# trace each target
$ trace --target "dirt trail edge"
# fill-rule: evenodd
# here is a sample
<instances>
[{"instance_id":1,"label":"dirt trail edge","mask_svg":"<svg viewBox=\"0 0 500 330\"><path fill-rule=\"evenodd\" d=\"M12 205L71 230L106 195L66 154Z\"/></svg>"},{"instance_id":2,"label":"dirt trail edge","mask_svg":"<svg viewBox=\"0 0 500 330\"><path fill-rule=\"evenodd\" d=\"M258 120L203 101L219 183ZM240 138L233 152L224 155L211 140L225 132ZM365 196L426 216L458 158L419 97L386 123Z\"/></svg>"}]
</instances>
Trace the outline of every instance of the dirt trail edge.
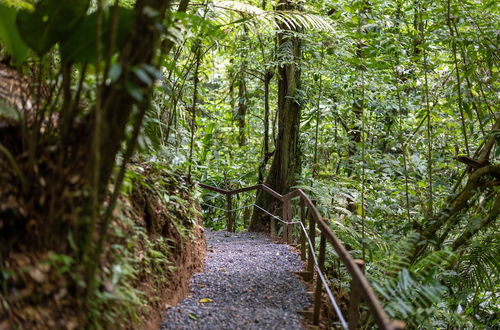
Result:
<instances>
[{"instance_id":1,"label":"dirt trail edge","mask_svg":"<svg viewBox=\"0 0 500 330\"><path fill-rule=\"evenodd\" d=\"M206 229L206 236L208 248L204 272L195 274L191 280L189 296L176 306L167 309L165 318L160 330L174 329L302 329L302 317L297 312L307 309L311 304L304 283L292 272L301 270L303 266L298 255L287 245L275 244L264 234L251 232L245 233L214 232Z\"/></svg>"}]
</instances>

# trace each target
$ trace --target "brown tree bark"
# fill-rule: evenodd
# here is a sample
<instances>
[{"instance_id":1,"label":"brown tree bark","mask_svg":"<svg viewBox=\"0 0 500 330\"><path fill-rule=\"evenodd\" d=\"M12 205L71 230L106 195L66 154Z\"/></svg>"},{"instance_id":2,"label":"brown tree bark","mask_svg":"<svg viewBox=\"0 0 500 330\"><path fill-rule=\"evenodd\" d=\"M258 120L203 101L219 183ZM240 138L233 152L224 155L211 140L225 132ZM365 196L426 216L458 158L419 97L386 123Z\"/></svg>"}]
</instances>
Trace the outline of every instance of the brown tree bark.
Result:
<instances>
[{"instance_id":1,"label":"brown tree bark","mask_svg":"<svg viewBox=\"0 0 500 330\"><path fill-rule=\"evenodd\" d=\"M239 142L239 146L245 146L247 142L246 135L246 121L247 105L247 101L246 84L243 69L241 73L240 71L240 76L238 82L238 104L237 119L239 131L239 136L238 140Z\"/></svg>"},{"instance_id":2,"label":"brown tree bark","mask_svg":"<svg viewBox=\"0 0 500 330\"><path fill-rule=\"evenodd\" d=\"M290 50L289 59L278 67L278 132L275 151L270 171L264 183L279 193L287 193L296 182L296 178L301 170L299 144L299 135L301 106L297 99L300 86L300 66L296 63L300 62L301 54L300 40L288 29L283 26L278 33L279 48ZM274 213L280 208L275 199L267 193L259 191L256 200L256 204L265 209ZM250 227L251 231L266 231L268 226L267 216L261 212L254 212ZM291 1L280 0L277 10L294 10L298 9Z\"/></svg>"},{"instance_id":3,"label":"brown tree bark","mask_svg":"<svg viewBox=\"0 0 500 330\"><path fill-rule=\"evenodd\" d=\"M481 230L494 223L497 219L500 213L500 193L497 191L495 200L493 206L488 215L480 224L474 227L467 230L459 237L455 240L451 248L455 251L457 250L465 244L475 235Z\"/></svg>"},{"instance_id":4,"label":"brown tree bark","mask_svg":"<svg viewBox=\"0 0 500 330\"><path fill-rule=\"evenodd\" d=\"M261 162L259 166L258 181L259 185L264 182L265 170L268 162L274 152L269 152L269 116L270 112L269 105L269 89L271 80L274 75L273 71L267 71L264 75L264 133L263 150L263 154Z\"/></svg>"},{"instance_id":5,"label":"brown tree bark","mask_svg":"<svg viewBox=\"0 0 500 330\"><path fill-rule=\"evenodd\" d=\"M421 231L420 240L414 245L412 261L416 261L429 244L430 240L438 243L439 245L459 222L458 214L469 207L468 203L472 197L481 192L480 187L481 183L490 181L484 179L488 177L496 177L500 176L500 165L489 165L478 169L470 175L466 184L462 190L451 199L449 207L443 210L429 222L427 226ZM471 230L466 230L454 245L457 248L462 245L478 231ZM482 223L485 225L491 223L497 219L498 215L498 200L497 198L488 218ZM436 238L436 234L444 229L444 233L440 239Z\"/></svg>"}]
</instances>

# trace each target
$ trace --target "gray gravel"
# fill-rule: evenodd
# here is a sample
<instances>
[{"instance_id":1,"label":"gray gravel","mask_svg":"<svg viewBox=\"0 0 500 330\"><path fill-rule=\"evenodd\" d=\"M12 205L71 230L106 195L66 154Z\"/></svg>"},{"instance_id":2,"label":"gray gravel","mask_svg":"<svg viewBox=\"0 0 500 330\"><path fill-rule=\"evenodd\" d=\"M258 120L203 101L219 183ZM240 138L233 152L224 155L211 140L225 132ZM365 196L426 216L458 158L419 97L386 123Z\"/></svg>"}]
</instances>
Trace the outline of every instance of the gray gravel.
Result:
<instances>
[{"instance_id":1,"label":"gray gravel","mask_svg":"<svg viewBox=\"0 0 500 330\"><path fill-rule=\"evenodd\" d=\"M191 280L189 296L176 306L167 309L165 319L161 326L162 330L173 329L303 329L301 322L302 318L297 312L307 309L310 305L305 285L291 272L300 271L303 267L298 255L294 253L288 245L273 244L266 235L258 233L231 233L223 231L216 232L205 230L208 248L204 273L195 274ZM207 297L211 302L199 302Z\"/></svg>"}]
</instances>

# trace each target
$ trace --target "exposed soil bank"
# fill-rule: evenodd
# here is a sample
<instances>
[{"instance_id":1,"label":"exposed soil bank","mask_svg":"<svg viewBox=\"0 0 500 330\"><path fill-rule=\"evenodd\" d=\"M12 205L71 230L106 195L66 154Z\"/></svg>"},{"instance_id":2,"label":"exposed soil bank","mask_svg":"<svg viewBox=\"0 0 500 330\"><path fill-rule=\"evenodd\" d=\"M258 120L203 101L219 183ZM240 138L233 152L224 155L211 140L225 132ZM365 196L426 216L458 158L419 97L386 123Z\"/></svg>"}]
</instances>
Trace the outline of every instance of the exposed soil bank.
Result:
<instances>
[{"instance_id":1,"label":"exposed soil bank","mask_svg":"<svg viewBox=\"0 0 500 330\"><path fill-rule=\"evenodd\" d=\"M158 329L163 319L165 309L178 303L186 296L189 290L189 282L193 274L197 272L202 271L206 249L206 246L203 233L203 227L197 226L194 230L194 240L181 242L180 246L173 262L176 270L172 272L165 282L165 285L161 293L148 283L143 283L141 289L147 296L156 295L162 298L157 304L149 306L148 311L145 311L142 317L142 324L144 329Z\"/></svg>"}]
</instances>

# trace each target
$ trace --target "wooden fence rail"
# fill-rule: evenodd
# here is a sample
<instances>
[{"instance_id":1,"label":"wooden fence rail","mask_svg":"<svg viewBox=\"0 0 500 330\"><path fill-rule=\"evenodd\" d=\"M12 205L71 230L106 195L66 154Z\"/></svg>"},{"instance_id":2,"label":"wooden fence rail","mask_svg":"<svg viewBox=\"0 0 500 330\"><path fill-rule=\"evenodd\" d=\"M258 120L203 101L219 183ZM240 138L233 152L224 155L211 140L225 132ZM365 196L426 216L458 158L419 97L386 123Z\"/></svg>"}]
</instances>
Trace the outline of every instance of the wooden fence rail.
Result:
<instances>
[{"instance_id":1,"label":"wooden fence rail","mask_svg":"<svg viewBox=\"0 0 500 330\"><path fill-rule=\"evenodd\" d=\"M398 320L391 321L371 287L363 272L364 261L353 258L335 234L321 216L313 201L300 188L284 195L280 194L263 184L232 190L227 190L200 183L200 187L222 194L226 196L226 209L227 231L234 232L234 219L232 209L232 196L246 191L257 190L265 191L282 203L283 240L290 244L294 241L292 236L293 228L293 213L292 203L294 199L299 198L300 202L300 221L302 228L299 240L300 244L301 258L308 263L303 275L306 280L314 279L315 269L314 255L317 228L320 234L319 254L316 265L322 273L324 268L326 243L330 244L338 254L340 260L351 276L350 304L348 314L348 329L357 329L359 322L359 309L361 301L365 302L379 329L397 330L404 329L405 323ZM322 286L322 282L317 278L314 296L314 302L312 319L314 325L319 324L321 308ZM275 219L271 217L270 228L271 238L276 235ZM308 250L306 254L306 245L311 245ZM309 240L305 239L307 234ZM306 227L308 232L305 232Z\"/></svg>"}]
</instances>

